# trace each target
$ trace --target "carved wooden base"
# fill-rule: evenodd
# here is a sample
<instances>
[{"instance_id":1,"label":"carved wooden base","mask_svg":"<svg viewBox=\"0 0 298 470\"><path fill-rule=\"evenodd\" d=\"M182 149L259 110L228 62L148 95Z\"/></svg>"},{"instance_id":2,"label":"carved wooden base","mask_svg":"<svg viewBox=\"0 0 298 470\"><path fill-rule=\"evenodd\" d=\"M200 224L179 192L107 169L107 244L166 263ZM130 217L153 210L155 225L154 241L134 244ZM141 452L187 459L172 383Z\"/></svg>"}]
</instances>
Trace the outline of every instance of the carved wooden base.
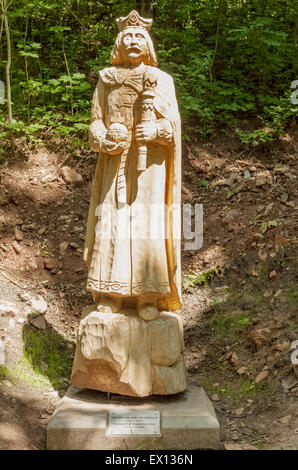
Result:
<instances>
[{"instance_id":1,"label":"carved wooden base","mask_svg":"<svg viewBox=\"0 0 298 470\"><path fill-rule=\"evenodd\" d=\"M131 396L166 395L179 393L186 389L186 371L182 353L184 349L182 320L178 315L168 312L162 312L157 320L145 321L128 310L124 313L117 313L109 314L96 311L92 311L81 320L77 339L76 352L72 372L71 380L74 385L80 387Z\"/></svg>"}]
</instances>

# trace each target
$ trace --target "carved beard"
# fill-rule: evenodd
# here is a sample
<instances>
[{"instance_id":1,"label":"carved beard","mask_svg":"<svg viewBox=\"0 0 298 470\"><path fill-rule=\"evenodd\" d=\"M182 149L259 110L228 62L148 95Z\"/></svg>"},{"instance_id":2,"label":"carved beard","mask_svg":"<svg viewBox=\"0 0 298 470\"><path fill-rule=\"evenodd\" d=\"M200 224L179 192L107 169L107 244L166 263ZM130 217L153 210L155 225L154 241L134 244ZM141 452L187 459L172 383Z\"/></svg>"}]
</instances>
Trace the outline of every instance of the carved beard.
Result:
<instances>
[{"instance_id":1,"label":"carved beard","mask_svg":"<svg viewBox=\"0 0 298 470\"><path fill-rule=\"evenodd\" d=\"M123 44L121 44L120 48L120 52L122 59L123 66L124 65L139 65L140 63L148 61L149 55L149 50L148 43L146 43L146 48L144 52L140 55L134 58L135 57L130 58L127 52L125 55L124 50L125 48Z\"/></svg>"}]
</instances>

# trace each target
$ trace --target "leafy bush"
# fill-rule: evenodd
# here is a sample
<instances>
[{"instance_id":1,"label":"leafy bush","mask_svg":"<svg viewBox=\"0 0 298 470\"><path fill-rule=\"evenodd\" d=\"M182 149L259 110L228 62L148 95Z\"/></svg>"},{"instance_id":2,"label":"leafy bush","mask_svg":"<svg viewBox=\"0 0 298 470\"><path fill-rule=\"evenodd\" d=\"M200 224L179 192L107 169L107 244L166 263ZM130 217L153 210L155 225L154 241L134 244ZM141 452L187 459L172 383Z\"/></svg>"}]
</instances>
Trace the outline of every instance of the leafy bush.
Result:
<instances>
[{"instance_id":1,"label":"leafy bush","mask_svg":"<svg viewBox=\"0 0 298 470\"><path fill-rule=\"evenodd\" d=\"M48 125L54 129L70 127L73 134L82 132L86 120L79 117L87 115L98 70L109 65L109 57L117 32L115 19L136 8L145 16L154 16L152 34L156 47L160 67L174 77L180 108L184 123L184 137L189 140L196 134L206 136L214 134L217 129L237 129L242 142L257 145L279 137L289 122L295 120L298 108L290 102L290 83L298 76L296 52L297 25L295 5L291 0L280 2L276 0L241 2L237 0L207 0L203 2L165 0L141 1L104 0L100 3L94 0L54 0L20 0L11 3L8 16L10 28L13 32L12 51L12 96L14 117L21 121L24 131L30 136L39 132L37 127L25 128L33 124ZM252 117L262 122L262 126L245 133L239 124L242 120ZM4 73L7 51L6 35L2 32L0 51L0 70ZM78 126L64 124L67 115L78 116ZM61 126L52 125L55 119L62 122Z\"/></svg>"}]
</instances>

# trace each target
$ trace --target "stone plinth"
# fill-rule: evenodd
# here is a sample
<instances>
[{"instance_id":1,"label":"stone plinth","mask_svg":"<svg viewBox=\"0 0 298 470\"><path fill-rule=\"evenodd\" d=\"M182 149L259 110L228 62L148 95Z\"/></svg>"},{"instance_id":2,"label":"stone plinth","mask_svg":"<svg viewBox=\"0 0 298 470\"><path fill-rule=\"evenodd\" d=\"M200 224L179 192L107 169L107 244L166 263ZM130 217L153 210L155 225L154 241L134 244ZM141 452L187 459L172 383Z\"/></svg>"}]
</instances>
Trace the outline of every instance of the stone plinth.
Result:
<instances>
[{"instance_id":1,"label":"stone plinth","mask_svg":"<svg viewBox=\"0 0 298 470\"><path fill-rule=\"evenodd\" d=\"M96 311L91 311L81 320L78 333L76 351L71 378L72 384L78 387L92 389L129 396L169 395L181 392L186 389L186 373L184 360L182 354L184 349L183 336L183 328L181 319L177 314L166 312L161 312L159 318L151 321L144 321L135 314L128 311L124 313L104 313Z\"/></svg>"},{"instance_id":2,"label":"stone plinth","mask_svg":"<svg viewBox=\"0 0 298 470\"><path fill-rule=\"evenodd\" d=\"M202 388L191 387L186 391L176 395L165 397L152 396L146 399L113 395L108 399L107 395L101 392L91 390L81 389L71 386L65 396L60 402L48 425L47 436L47 449L52 450L122 450L130 449L134 450L157 449L220 449L219 425L212 405L206 394ZM161 412L161 435L157 437L141 436L106 436L107 416L109 411L118 411L120 410L156 410Z\"/></svg>"}]
</instances>

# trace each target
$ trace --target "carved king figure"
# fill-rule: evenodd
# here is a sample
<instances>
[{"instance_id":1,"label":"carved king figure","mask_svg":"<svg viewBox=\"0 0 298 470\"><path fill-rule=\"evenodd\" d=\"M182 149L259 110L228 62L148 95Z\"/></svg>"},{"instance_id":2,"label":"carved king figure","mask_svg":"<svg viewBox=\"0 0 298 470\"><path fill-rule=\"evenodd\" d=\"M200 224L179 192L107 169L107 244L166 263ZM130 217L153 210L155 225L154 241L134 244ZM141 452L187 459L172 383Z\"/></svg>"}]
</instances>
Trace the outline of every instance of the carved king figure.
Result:
<instances>
[{"instance_id":1,"label":"carved king figure","mask_svg":"<svg viewBox=\"0 0 298 470\"><path fill-rule=\"evenodd\" d=\"M149 33L152 21L141 17L133 10L128 16L117 19L119 32L111 56L112 66L101 71L92 104L90 134L91 148L99 153L89 211L84 255L88 268L87 290L91 290L96 307L81 319L72 377L73 384L83 387L136 396L178 393L186 388L185 369L183 357L183 332L180 318L172 312L181 308L180 279L180 197L181 161L180 120L173 81L169 75L157 68L157 60Z\"/></svg>"}]
</instances>

